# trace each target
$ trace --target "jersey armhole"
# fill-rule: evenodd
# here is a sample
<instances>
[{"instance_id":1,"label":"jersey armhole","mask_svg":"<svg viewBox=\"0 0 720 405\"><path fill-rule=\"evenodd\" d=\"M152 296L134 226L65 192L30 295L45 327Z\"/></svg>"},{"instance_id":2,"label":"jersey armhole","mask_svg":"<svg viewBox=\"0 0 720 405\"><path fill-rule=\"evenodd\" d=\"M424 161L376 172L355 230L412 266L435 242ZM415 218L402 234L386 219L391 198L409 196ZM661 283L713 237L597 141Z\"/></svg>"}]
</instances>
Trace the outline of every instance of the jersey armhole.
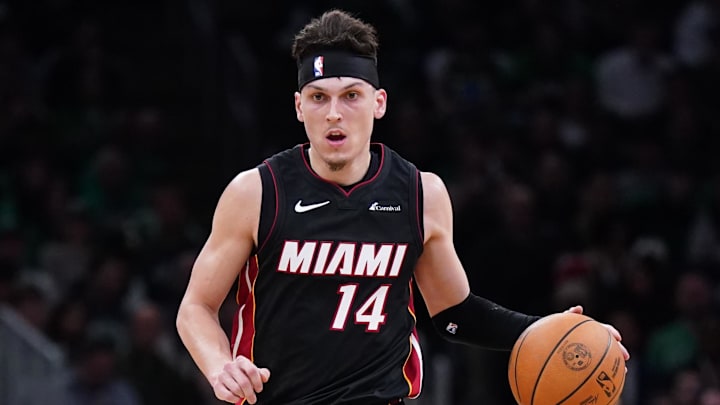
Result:
<instances>
[{"instance_id":1,"label":"jersey armhole","mask_svg":"<svg viewBox=\"0 0 720 405\"><path fill-rule=\"evenodd\" d=\"M267 243L272 235L278 220L278 203L279 199L277 181L276 177L269 163L266 161L257 167L261 176L262 186L262 197L261 210L258 227L258 245L255 250L255 254L259 253Z\"/></svg>"},{"instance_id":2,"label":"jersey armhole","mask_svg":"<svg viewBox=\"0 0 720 405\"><path fill-rule=\"evenodd\" d=\"M413 192L416 204L415 210L415 214L416 220L414 221L417 227L417 234L420 250L424 245L424 215L423 192L421 174L420 170L415 169L415 178L413 184Z\"/></svg>"}]
</instances>

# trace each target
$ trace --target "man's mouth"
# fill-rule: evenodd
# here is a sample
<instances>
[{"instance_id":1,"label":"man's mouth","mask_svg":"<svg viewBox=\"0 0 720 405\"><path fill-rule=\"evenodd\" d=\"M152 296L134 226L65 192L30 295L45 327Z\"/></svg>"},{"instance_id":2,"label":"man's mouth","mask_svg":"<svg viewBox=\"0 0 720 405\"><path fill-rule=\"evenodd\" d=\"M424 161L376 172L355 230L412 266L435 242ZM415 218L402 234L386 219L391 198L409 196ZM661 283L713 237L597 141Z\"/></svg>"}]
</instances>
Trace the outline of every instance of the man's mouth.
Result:
<instances>
[{"instance_id":1,"label":"man's mouth","mask_svg":"<svg viewBox=\"0 0 720 405\"><path fill-rule=\"evenodd\" d=\"M339 144L343 143L343 142L347 137L343 130L342 130L338 128L334 128L329 130L326 132L326 139L332 144L338 145Z\"/></svg>"},{"instance_id":2,"label":"man's mouth","mask_svg":"<svg viewBox=\"0 0 720 405\"><path fill-rule=\"evenodd\" d=\"M327 136L328 141L329 140L335 142L343 140L347 137L346 136L342 134L331 134Z\"/></svg>"}]
</instances>

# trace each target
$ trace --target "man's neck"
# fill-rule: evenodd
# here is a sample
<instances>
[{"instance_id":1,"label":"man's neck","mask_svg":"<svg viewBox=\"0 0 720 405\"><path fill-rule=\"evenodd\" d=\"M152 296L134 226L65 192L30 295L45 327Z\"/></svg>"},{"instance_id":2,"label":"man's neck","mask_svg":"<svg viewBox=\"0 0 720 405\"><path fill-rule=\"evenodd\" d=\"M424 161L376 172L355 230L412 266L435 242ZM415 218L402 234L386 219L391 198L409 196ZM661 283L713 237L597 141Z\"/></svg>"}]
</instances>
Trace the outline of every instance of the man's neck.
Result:
<instances>
[{"instance_id":1,"label":"man's neck","mask_svg":"<svg viewBox=\"0 0 720 405\"><path fill-rule=\"evenodd\" d=\"M348 186L360 182L365 176L370 166L371 160L371 154L369 150L356 158L348 162L340 170L335 170L326 162L322 160L319 156L315 155L311 148L308 154L310 166L318 176L330 182L336 183L341 186Z\"/></svg>"}]
</instances>

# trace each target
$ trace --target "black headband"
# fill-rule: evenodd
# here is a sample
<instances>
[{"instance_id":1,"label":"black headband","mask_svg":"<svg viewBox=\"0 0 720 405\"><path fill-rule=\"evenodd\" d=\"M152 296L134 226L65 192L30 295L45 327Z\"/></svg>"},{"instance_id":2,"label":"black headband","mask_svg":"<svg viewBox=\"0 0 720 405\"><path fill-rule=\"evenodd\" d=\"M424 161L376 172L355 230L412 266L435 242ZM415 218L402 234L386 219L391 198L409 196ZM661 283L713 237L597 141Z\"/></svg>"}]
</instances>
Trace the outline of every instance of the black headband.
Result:
<instances>
[{"instance_id":1,"label":"black headband","mask_svg":"<svg viewBox=\"0 0 720 405\"><path fill-rule=\"evenodd\" d=\"M347 52L331 51L326 52L322 52L303 58L298 65L298 89L302 89L306 84L312 81L328 77L355 77L366 81L376 88L379 88L379 79L375 60L373 58L361 56Z\"/></svg>"}]
</instances>

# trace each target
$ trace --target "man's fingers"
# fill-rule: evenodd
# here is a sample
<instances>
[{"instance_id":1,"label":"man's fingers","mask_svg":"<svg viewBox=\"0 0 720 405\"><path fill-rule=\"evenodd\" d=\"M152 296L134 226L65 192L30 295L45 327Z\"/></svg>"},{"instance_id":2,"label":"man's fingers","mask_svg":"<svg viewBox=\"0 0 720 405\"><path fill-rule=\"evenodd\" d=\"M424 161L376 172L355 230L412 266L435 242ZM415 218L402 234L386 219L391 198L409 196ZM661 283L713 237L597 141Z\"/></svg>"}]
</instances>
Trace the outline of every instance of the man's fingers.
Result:
<instances>
[{"instance_id":1,"label":"man's fingers","mask_svg":"<svg viewBox=\"0 0 720 405\"><path fill-rule=\"evenodd\" d=\"M583 308L581 305L578 305L571 307L567 310L563 312L568 312L572 313L581 314L583 313Z\"/></svg>"},{"instance_id":2,"label":"man's fingers","mask_svg":"<svg viewBox=\"0 0 720 405\"><path fill-rule=\"evenodd\" d=\"M237 403L243 397L234 391L237 391L237 387L233 388L227 386L229 385L225 382L227 380L221 378L218 382L214 387L215 394L218 399L231 403ZM230 385L235 385L231 383Z\"/></svg>"},{"instance_id":3,"label":"man's fingers","mask_svg":"<svg viewBox=\"0 0 720 405\"><path fill-rule=\"evenodd\" d=\"M253 404L257 401L256 395L256 391L253 386L252 382L248 378L244 378L239 384L243 392L243 396L247 401L248 403Z\"/></svg>"},{"instance_id":4,"label":"man's fingers","mask_svg":"<svg viewBox=\"0 0 720 405\"><path fill-rule=\"evenodd\" d=\"M630 356L629 351L625 348L623 344L618 341L617 340L617 344L619 344L625 360L629 360Z\"/></svg>"},{"instance_id":5,"label":"man's fingers","mask_svg":"<svg viewBox=\"0 0 720 405\"><path fill-rule=\"evenodd\" d=\"M246 379L249 383L254 391L255 392L261 392L263 389L263 380L260 369L251 362L247 361L248 362L241 362L238 364L241 372L245 375Z\"/></svg>"},{"instance_id":6,"label":"man's fingers","mask_svg":"<svg viewBox=\"0 0 720 405\"><path fill-rule=\"evenodd\" d=\"M621 343L622 337L620 333L616 328L609 324L603 324L607 329L612 336L617 342L620 346L623 356L626 361L629 360L630 356L629 351ZM583 307L580 305L576 305L564 311L564 313L570 313L583 314Z\"/></svg>"},{"instance_id":7,"label":"man's fingers","mask_svg":"<svg viewBox=\"0 0 720 405\"><path fill-rule=\"evenodd\" d=\"M262 382L265 383L269 380L270 376L270 372L269 369L265 368L261 368L260 370L259 368L260 375L261 373Z\"/></svg>"},{"instance_id":8,"label":"man's fingers","mask_svg":"<svg viewBox=\"0 0 720 405\"><path fill-rule=\"evenodd\" d=\"M263 384L268 381L271 372L266 368L259 368L251 361L244 357L240 356L233 361L225 364L221 372L217 376L213 386L217 398L229 402L235 403L244 398L248 404L255 404L257 401L257 394L263 390Z\"/></svg>"},{"instance_id":9,"label":"man's fingers","mask_svg":"<svg viewBox=\"0 0 720 405\"><path fill-rule=\"evenodd\" d=\"M233 394L241 398L245 397L245 392L241 384L241 379L237 378L230 373L225 372L219 376L219 380L220 386L225 388Z\"/></svg>"},{"instance_id":10,"label":"man's fingers","mask_svg":"<svg viewBox=\"0 0 720 405\"><path fill-rule=\"evenodd\" d=\"M246 399L249 404L254 404L256 400L255 391L252 383L246 374L245 371L236 365L230 363L225 366L224 371L220 376L220 382L226 386L233 394Z\"/></svg>"},{"instance_id":11,"label":"man's fingers","mask_svg":"<svg viewBox=\"0 0 720 405\"><path fill-rule=\"evenodd\" d=\"M620 346L623 356L626 361L629 360L630 356L629 352L624 346L621 342L622 341L622 337L620 333L616 328L609 324L604 324L604 325L608 330L610 333Z\"/></svg>"},{"instance_id":12,"label":"man's fingers","mask_svg":"<svg viewBox=\"0 0 720 405\"><path fill-rule=\"evenodd\" d=\"M604 324L605 326L611 334L617 341L621 341L622 339L622 337L620 333L616 328L609 324Z\"/></svg>"}]
</instances>

